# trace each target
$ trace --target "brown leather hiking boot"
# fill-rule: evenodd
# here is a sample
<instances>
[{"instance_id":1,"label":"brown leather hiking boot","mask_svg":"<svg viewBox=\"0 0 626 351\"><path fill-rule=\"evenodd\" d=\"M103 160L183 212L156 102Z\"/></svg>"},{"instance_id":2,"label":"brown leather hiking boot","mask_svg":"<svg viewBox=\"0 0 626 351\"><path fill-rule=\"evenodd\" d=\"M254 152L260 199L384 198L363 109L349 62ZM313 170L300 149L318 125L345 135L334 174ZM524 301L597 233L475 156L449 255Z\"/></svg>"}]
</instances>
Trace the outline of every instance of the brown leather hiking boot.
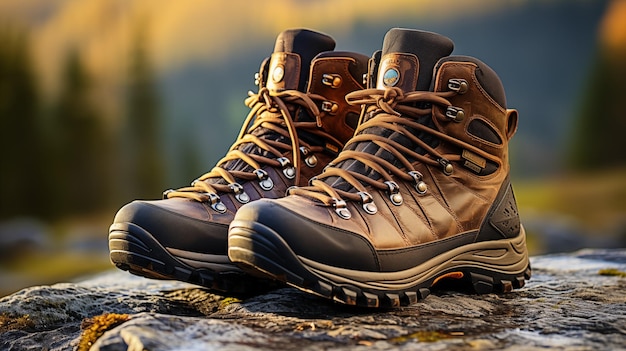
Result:
<instances>
[{"instance_id":1,"label":"brown leather hiking boot","mask_svg":"<svg viewBox=\"0 0 626 351\"><path fill-rule=\"evenodd\" d=\"M309 292L347 304L373 307L407 305L427 296L432 287L446 280L453 287L469 286L478 293L506 292L523 286L530 273L524 230L521 226L510 181L507 145L517 127L517 111L506 109L505 94L499 79L492 69L473 57L450 56L453 45L449 39L433 33L393 28L385 37L381 60L378 66L377 87L348 94L347 99L356 105L365 104L365 113L356 133L336 159L309 186L291 189L289 196L275 200L262 200L242 207L231 224L229 234L229 256L233 262Z\"/></svg>"},{"instance_id":2,"label":"brown leather hiking boot","mask_svg":"<svg viewBox=\"0 0 626 351\"><path fill-rule=\"evenodd\" d=\"M257 78L260 90L246 99L246 104L251 109L238 137L228 152L211 171L196 179L190 187L165 192L163 200L149 201L135 201L125 206L118 212L110 229L109 244L111 261L119 268L148 278L174 279L201 285L220 292L243 293L266 288L268 281L260 282L245 274L227 258L227 231L234 214L243 204L262 198L276 198L284 196L287 188L296 185L305 185L313 175L319 174L352 135L358 122L360 107L348 105L345 94L363 88L362 81L367 69L368 57L360 54L334 51L335 41L326 35L308 30L288 30L278 36L273 54L263 62Z\"/></svg>"}]
</instances>

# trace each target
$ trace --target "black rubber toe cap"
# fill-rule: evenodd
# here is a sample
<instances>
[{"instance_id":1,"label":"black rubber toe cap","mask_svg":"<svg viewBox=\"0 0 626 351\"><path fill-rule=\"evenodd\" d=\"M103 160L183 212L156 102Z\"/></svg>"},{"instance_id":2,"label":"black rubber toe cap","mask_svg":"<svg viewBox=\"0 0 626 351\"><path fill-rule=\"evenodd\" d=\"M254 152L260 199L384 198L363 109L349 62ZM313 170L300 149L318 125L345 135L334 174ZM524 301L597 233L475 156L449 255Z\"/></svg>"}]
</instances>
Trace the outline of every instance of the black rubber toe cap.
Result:
<instances>
[{"instance_id":1,"label":"black rubber toe cap","mask_svg":"<svg viewBox=\"0 0 626 351\"><path fill-rule=\"evenodd\" d=\"M114 223L131 223L150 233L162 246L189 251L223 255L227 254L227 244L228 226L220 223L215 223L203 220L192 214L206 212L200 203L192 201L181 200L174 203L169 200L157 200L155 201L134 201L121 208L115 216Z\"/></svg>"},{"instance_id":2,"label":"black rubber toe cap","mask_svg":"<svg viewBox=\"0 0 626 351\"><path fill-rule=\"evenodd\" d=\"M379 271L379 264L375 250L367 240L360 235L333 227L302 215L283 206L279 200L262 199L245 205L237 212L234 222L238 225L248 223L256 228L249 228L271 241L284 241L295 254L327 265L349 269L368 271Z\"/></svg>"}]
</instances>

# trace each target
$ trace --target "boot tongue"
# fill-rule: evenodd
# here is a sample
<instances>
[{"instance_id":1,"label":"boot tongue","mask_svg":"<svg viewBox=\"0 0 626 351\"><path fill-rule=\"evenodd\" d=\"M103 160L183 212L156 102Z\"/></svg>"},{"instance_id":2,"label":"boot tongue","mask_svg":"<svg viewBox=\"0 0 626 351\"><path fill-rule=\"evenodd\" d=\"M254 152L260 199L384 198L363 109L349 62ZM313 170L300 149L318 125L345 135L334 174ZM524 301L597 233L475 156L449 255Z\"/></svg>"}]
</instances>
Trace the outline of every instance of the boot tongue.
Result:
<instances>
[{"instance_id":1,"label":"boot tongue","mask_svg":"<svg viewBox=\"0 0 626 351\"><path fill-rule=\"evenodd\" d=\"M266 82L262 82L270 91L275 92L287 90L298 90L305 93L309 72L309 68L314 57L321 52L332 51L335 46L335 42L329 35L305 29L290 29L282 32L278 35L268 67ZM274 131L259 127L251 132L259 138L280 141L289 144L289 140ZM252 143L241 144L238 149L247 154L268 156L268 153ZM249 170L250 166L241 160L237 159L229 161L221 167L229 170L242 171ZM224 182L220 178L219 182Z\"/></svg>"},{"instance_id":2,"label":"boot tongue","mask_svg":"<svg viewBox=\"0 0 626 351\"><path fill-rule=\"evenodd\" d=\"M393 87L399 87L403 92L422 91L429 91L434 68L439 59L450 54L453 49L453 43L449 38L435 33L407 29L393 28L385 35L380 63L378 67L378 73L376 87L382 89ZM385 129L375 128L369 128L365 132L379 135L388 138L420 153L425 152L412 143L410 139L402 134ZM394 156L374 143L362 142L349 147L355 150L368 153L384 159L393 164L399 164ZM381 175L358 161L348 161L341 167L351 171L366 175L372 179L378 179ZM329 179L331 186L347 191L352 187L341 179ZM417 137L430 144L434 141L424 133L416 133ZM426 116L417 122L428 124L432 123L430 116Z\"/></svg>"},{"instance_id":3,"label":"boot tongue","mask_svg":"<svg viewBox=\"0 0 626 351\"><path fill-rule=\"evenodd\" d=\"M398 87L405 92L416 91L429 91L433 70L437 61L441 58L450 54L453 49L453 42L447 37L434 33L423 31L395 28L389 31L385 36L383 44L382 55L377 82L377 89L383 89L389 87Z\"/></svg>"},{"instance_id":4,"label":"boot tongue","mask_svg":"<svg viewBox=\"0 0 626 351\"><path fill-rule=\"evenodd\" d=\"M278 35L270 62L268 76L266 86L270 91L297 90L304 92L306 88L310 64L314 57L321 52L334 50L335 42L332 38L325 34L304 29L290 29L282 32Z\"/></svg>"}]
</instances>

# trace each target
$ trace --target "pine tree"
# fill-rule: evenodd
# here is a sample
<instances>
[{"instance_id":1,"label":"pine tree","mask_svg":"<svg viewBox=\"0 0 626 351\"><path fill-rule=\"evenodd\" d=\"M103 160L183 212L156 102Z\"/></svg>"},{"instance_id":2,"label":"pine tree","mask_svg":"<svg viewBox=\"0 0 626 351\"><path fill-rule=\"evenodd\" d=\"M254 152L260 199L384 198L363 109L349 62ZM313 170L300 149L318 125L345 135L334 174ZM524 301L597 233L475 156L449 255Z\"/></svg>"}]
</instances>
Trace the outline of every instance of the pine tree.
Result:
<instances>
[{"instance_id":1,"label":"pine tree","mask_svg":"<svg viewBox=\"0 0 626 351\"><path fill-rule=\"evenodd\" d=\"M153 198L164 190L164 154L161 149L160 141L162 137L160 101L157 85L152 66L146 48L146 38L144 30L137 30L130 54L126 98L126 118L127 130L125 143L129 176L129 191L126 195L133 199L142 198Z\"/></svg>"},{"instance_id":2,"label":"pine tree","mask_svg":"<svg viewBox=\"0 0 626 351\"><path fill-rule=\"evenodd\" d=\"M37 82L29 50L29 42L27 33L19 28L4 25L0 30L0 130L2 134L0 141L0 218L20 216L41 216L47 214L47 205L45 197L45 187L46 173L43 163L45 152L40 110L40 95L38 91Z\"/></svg>"},{"instance_id":3,"label":"pine tree","mask_svg":"<svg viewBox=\"0 0 626 351\"><path fill-rule=\"evenodd\" d=\"M67 56L62 73L62 87L52 116L56 155L53 166L56 195L53 200L57 205L57 215L82 214L101 209L108 203L111 185L111 180L108 174L110 151L109 137L102 120L102 114L94 100L93 91L93 83L81 61L78 51L72 50Z\"/></svg>"},{"instance_id":4,"label":"pine tree","mask_svg":"<svg viewBox=\"0 0 626 351\"><path fill-rule=\"evenodd\" d=\"M570 167L576 170L583 170L609 168L626 166L626 158L623 153L626 148L626 120L624 112L624 83L626 79L626 53L612 52L601 47L596 56L589 81L584 92L576 118L574 133L569 151L568 159Z\"/></svg>"}]
</instances>

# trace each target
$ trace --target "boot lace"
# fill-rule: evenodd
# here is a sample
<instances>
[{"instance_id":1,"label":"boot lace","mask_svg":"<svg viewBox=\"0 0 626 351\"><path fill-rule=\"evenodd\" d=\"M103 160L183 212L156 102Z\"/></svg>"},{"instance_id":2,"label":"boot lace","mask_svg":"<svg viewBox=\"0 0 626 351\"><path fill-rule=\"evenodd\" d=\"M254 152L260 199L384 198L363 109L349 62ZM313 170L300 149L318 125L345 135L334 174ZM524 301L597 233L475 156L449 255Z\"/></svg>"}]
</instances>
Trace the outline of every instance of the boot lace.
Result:
<instances>
[{"instance_id":1,"label":"boot lace","mask_svg":"<svg viewBox=\"0 0 626 351\"><path fill-rule=\"evenodd\" d=\"M438 167L449 176L453 171L452 161L460 161L461 156L457 154L443 155L417 135L431 135L438 139L461 147L487 158L491 158L488 154L471 145L447 135L422 123L418 122L418 118L433 116L443 121L453 122L463 120L463 109L452 106L448 98L460 93L454 90L439 92L420 91L405 93L397 87L382 89L367 89L350 93L345 98L352 105L365 105L364 121L359 124L354 136L346 145L344 149L321 174L313 178L307 187L291 187L289 193L313 198L328 206L332 206L340 217L347 219L351 217L346 201L360 202L367 213L373 214L378 211L368 188L386 192L394 205L401 205L403 201L396 178L401 181L414 183L415 190L420 194L426 193L427 187L422 174L414 167L420 163ZM386 130L409 139L415 147L408 148L392 138L384 137L380 130ZM355 161L364 165L368 171L375 171L374 175L354 170ZM378 148L357 148L357 143L374 143ZM386 159L374 154L381 149L387 151L391 156ZM434 106L444 106L445 113L438 111ZM421 154L415 151L418 147L425 151Z\"/></svg>"},{"instance_id":2,"label":"boot lace","mask_svg":"<svg viewBox=\"0 0 626 351\"><path fill-rule=\"evenodd\" d=\"M307 130L310 134L318 135L340 146L343 145L337 139L321 130L321 116L315 100L325 100L321 95L305 93L295 90L289 90L274 92L262 86L257 93L249 92L245 103L250 109L237 138L225 156L209 171L192 182L190 187L164 191L164 198L183 197L202 202L209 202L216 211L224 213L227 209L220 201L218 194L233 193L239 202L245 203L250 200L238 180L249 181L257 180L262 189L271 190L274 184L263 169L264 164L276 168L282 168L286 177L294 180L295 185L300 183L300 152L305 154L323 151L323 146L310 145L298 138L297 130ZM307 113L316 118L316 122L294 121L287 106L303 107ZM292 160L284 156L291 152Z\"/></svg>"}]
</instances>

